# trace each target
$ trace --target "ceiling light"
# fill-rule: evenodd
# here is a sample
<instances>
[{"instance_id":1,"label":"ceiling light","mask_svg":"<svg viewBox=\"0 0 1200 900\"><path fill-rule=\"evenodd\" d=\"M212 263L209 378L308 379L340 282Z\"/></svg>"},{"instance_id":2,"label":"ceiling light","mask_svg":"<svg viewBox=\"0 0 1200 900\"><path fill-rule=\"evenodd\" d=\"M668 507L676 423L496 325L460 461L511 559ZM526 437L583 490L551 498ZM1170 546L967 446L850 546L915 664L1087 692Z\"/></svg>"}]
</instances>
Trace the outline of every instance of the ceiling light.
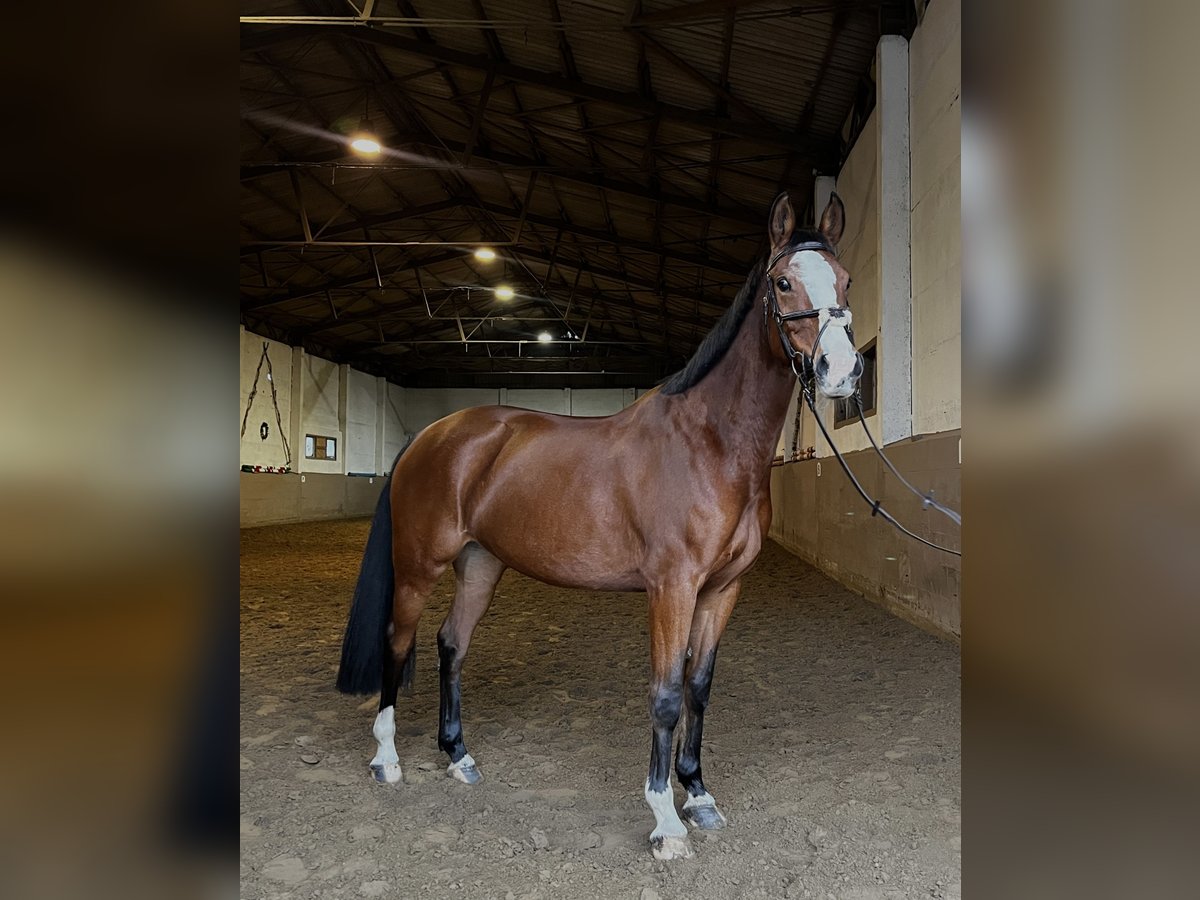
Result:
<instances>
[{"instance_id":1,"label":"ceiling light","mask_svg":"<svg viewBox=\"0 0 1200 900\"><path fill-rule=\"evenodd\" d=\"M494 292L497 299L502 300L509 300L513 298L514 292L510 286L504 285L496 287Z\"/></svg>"},{"instance_id":2,"label":"ceiling light","mask_svg":"<svg viewBox=\"0 0 1200 900\"><path fill-rule=\"evenodd\" d=\"M476 249L474 253L475 259L482 262L490 262L496 259L496 252L490 248L482 247L483 248Z\"/></svg>"},{"instance_id":3,"label":"ceiling light","mask_svg":"<svg viewBox=\"0 0 1200 900\"><path fill-rule=\"evenodd\" d=\"M547 331L543 331L538 334L537 338L539 342L547 343L553 340L552 335Z\"/></svg>"},{"instance_id":4,"label":"ceiling light","mask_svg":"<svg viewBox=\"0 0 1200 900\"><path fill-rule=\"evenodd\" d=\"M355 132L351 136L350 147L357 152L364 155L372 156L380 153L382 148L372 123L368 118L364 116Z\"/></svg>"}]
</instances>

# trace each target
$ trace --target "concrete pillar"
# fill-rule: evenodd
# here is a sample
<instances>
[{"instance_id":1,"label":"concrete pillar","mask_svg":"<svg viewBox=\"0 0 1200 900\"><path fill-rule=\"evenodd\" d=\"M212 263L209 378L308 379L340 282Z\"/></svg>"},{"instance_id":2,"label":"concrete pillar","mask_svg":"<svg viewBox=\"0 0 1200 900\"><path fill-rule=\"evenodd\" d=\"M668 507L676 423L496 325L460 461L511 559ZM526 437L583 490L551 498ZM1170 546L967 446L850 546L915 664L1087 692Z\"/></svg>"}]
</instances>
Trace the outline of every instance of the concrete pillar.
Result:
<instances>
[{"instance_id":1,"label":"concrete pillar","mask_svg":"<svg viewBox=\"0 0 1200 900\"><path fill-rule=\"evenodd\" d=\"M292 457L292 467L294 472L305 472L305 467L303 419L304 397L304 380L303 376L304 358L304 350L300 347L293 347L291 362L291 401L288 431L288 441Z\"/></svg>"},{"instance_id":2,"label":"concrete pillar","mask_svg":"<svg viewBox=\"0 0 1200 900\"><path fill-rule=\"evenodd\" d=\"M339 382L338 391L338 418L340 450L338 454L338 461L341 474L345 474L349 471L348 464L348 439L349 435L348 418L350 368L348 364L341 364L337 366Z\"/></svg>"},{"instance_id":3,"label":"concrete pillar","mask_svg":"<svg viewBox=\"0 0 1200 900\"><path fill-rule=\"evenodd\" d=\"M387 417L389 387L386 378L381 376L376 378L376 414L374 468L375 473L379 475L387 474L386 468L391 461L385 458L385 451L387 436Z\"/></svg>"},{"instance_id":4,"label":"concrete pillar","mask_svg":"<svg viewBox=\"0 0 1200 900\"><path fill-rule=\"evenodd\" d=\"M881 284L880 337L878 356L879 403L882 437L885 444L912 436L912 317L910 257L909 47L906 39L898 35L882 35L876 49L877 111L879 128L878 177L880 200L880 245L879 252Z\"/></svg>"}]
</instances>

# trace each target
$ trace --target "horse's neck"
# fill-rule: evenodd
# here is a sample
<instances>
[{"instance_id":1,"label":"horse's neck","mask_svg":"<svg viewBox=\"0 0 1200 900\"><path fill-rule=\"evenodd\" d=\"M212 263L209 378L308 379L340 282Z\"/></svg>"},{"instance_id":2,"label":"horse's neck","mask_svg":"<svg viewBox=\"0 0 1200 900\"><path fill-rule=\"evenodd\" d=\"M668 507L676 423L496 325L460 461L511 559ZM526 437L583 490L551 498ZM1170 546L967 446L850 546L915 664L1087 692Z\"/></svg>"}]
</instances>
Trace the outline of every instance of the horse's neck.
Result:
<instances>
[{"instance_id":1,"label":"horse's neck","mask_svg":"<svg viewBox=\"0 0 1200 900\"><path fill-rule=\"evenodd\" d=\"M754 304L747 314L730 348L707 376L691 389L703 402L702 407L709 425L717 431L726 450L753 467L767 467L773 457L795 384L795 379L786 362L772 353L769 342L771 335L765 325L760 295L763 287L760 283Z\"/></svg>"}]
</instances>

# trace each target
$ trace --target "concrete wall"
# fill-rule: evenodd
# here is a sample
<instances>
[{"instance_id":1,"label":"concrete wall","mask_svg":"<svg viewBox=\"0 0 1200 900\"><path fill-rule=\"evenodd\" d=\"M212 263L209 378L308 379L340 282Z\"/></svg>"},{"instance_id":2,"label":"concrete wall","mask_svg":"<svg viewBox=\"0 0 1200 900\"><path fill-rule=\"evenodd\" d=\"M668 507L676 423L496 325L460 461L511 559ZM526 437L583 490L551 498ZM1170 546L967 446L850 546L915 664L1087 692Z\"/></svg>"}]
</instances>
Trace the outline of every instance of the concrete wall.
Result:
<instances>
[{"instance_id":1,"label":"concrete wall","mask_svg":"<svg viewBox=\"0 0 1200 900\"><path fill-rule=\"evenodd\" d=\"M893 35L877 56L877 76L901 72L907 55L907 91L881 83L878 102L837 177L836 189L846 205L847 228L839 255L854 279L850 298L858 346L877 338L877 402L890 389L906 422L892 415L889 456L918 488L934 488L939 499L957 508L961 412L959 179L960 3L956 0L935 0L906 48ZM814 446L819 460L781 466L771 474L775 505L771 536L854 589L930 629L949 635L959 634L959 558L923 547L875 518L840 471L806 409L800 447ZM830 404L819 404L824 421L867 490L882 499L886 508L917 533L957 548L959 532L947 519L923 510L910 494L895 494L895 479L881 481L878 463L865 436L856 424L834 428ZM885 232L885 211L894 223L898 200L907 197L906 227ZM784 456L791 454L795 406L780 437ZM884 432L882 410L867 420L877 441ZM911 312L911 335L884 326L885 320L902 324ZM908 248L896 259L897 236Z\"/></svg>"},{"instance_id":2,"label":"concrete wall","mask_svg":"<svg viewBox=\"0 0 1200 900\"><path fill-rule=\"evenodd\" d=\"M773 539L855 591L929 630L951 637L960 636L960 558L927 547L904 536L881 519L875 519L833 459L802 462L776 468L772 472ZM933 489L939 500L956 509L960 504L960 434L954 431L892 444L888 456L913 483ZM870 450L847 454L847 461L867 492L882 500L885 507L915 532L935 542L958 547L959 528L938 513L921 510L919 499L905 491Z\"/></svg>"},{"instance_id":3,"label":"concrete wall","mask_svg":"<svg viewBox=\"0 0 1200 900\"><path fill-rule=\"evenodd\" d=\"M870 115L844 166L837 176L837 191L846 206L846 230L839 246L839 259L854 280L849 296L853 317L853 328L856 343L860 348L879 337L882 284L880 257L879 118L878 109ZM836 429L834 440L843 451L861 449L870 445L866 437L857 429ZM808 438L806 445L815 447L819 456L827 456L830 452L811 417L807 414L805 428ZM830 401L818 400L828 428L834 432ZM874 436L879 440L879 415L867 417Z\"/></svg>"},{"instance_id":4,"label":"concrete wall","mask_svg":"<svg viewBox=\"0 0 1200 900\"><path fill-rule=\"evenodd\" d=\"M408 412L407 421L414 432L455 411L473 406L504 405L574 416L597 416L610 415L630 405L643 391L628 389L421 389L403 389Z\"/></svg>"},{"instance_id":5,"label":"concrete wall","mask_svg":"<svg viewBox=\"0 0 1200 900\"><path fill-rule=\"evenodd\" d=\"M301 427L298 440L293 447L293 459L301 462L300 471L339 474L345 473L346 443L340 416L342 391L340 367L335 363L302 352L299 369L299 385L301 401ZM304 437L309 434L337 438L337 458L333 460L304 459Z\"/></svg>"},{"instance_id":6,"label":"concrete wall","mask_svg":"<svg viewBox=\"0 0 1200 900\"><path fill-rule=\"evenodd\" d=\"M378 471L376 461L380 379L346 366L342 370L342 387L344 391L344 445L342 456L346 473L374 473Z\"/></svg>"},{"instance_id":7,"label":"concrete wall","mask_svg":"<svg viewBox=\"0 0 1200 900\"><path fill-rule=\"evenodd\" d=\"M380 419L383 428L382 447L376 472L383 473L390 470L391 464L407 441L410 432L406 424L408 418L405 391L398 385L382 380L379 392L383 407Z\"/></svg>"},{"instance_id":8,"label":"concrete wall","mask_svg":"<svg viewBox=\"0 0 1200 900\"><path fill-rule=\"evenodd\" d=\"M245 527L371 515L386 479L381 477L367 477L361 478L327 474L291 474L287 475L240 473L240 526Z\"/></svg>"},{"instance_id":9,"label":"concrete wall","mask_svg":"<svg viewBox=\"0 0 1200 900\"><path fill-rule=\"evenodd\" d=\"M238 422L239 430L245 416L245 432L240 441L240 459L242 464L281 467L287 462L284 444L291 418L292 388L292 353L290 347L243 331L241 346L240 402L238 406ZM271 367L271 381L268 380L268 368L265 362L258 368L262 355L264 341L268 346L267 352ZM272 384L280 412L278 419L272 400ZM268 436L264 441L260 436L262 423L267 424ZM247 401L253 388L255 393L247 415ZM255 383L256 370L258 375L257 387Z\"/></svg>"},{"instance_id":10,"label":"concrete wall","mask_svg":"<svg viewBox=\"0 0 1200 900\"><path fill-rule=\"evenodd\" d=\"M914 433L933 433L961 426L961 244L960 240L961 0L938 0L930 4L910 44L911 210L913 334Z\"/></svg>"}]
</instances>

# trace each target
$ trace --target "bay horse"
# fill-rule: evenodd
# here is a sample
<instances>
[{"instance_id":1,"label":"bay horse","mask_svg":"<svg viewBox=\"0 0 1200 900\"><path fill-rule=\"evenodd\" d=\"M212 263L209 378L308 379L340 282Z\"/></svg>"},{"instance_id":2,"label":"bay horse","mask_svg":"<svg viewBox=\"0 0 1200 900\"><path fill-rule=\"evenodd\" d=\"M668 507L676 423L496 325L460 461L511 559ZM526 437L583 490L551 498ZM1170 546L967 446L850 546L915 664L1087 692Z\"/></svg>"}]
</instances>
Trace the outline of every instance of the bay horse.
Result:
<instances>
[{"instance_id":1,"label":"bay horse","mask_svg":"<svg viewBox=\"0 0 1200 900\"><path fill-rule=\"evenodd\" d=\"M736 298L683 369L615 415L596 418L572 417L498 406L463 409L428 426L399 454L375 512L345 633L337 687L346 693L381 693L373 731L378 747L369 767L379 782L398 784L403 776L394 742L396 694L411 689L418 621L435 583L450 564L456 573L455 597L438 634L440 685L439 747L449 755L448 775L469 785L481 780L480 768L465 746L460 716L460 675L470 642L506 567L560 587L647 592L652 673L649 694L652 747L644 795L656 821L649 840L656 859L691 857L687 828L675 807L669 775L673 734L682 725L674 770L686 794L683 816L701 830L723 827L725 819L702 779L700 758L703 726L718 645L739 593L740 579L758 556L771 519L769 470L797 377L806 374L827 397L847 397L856 387L863 365L847 332L851 318L845 302L850 279L835 256L844 227L843 201L834 193L815 231L797 229L793 208L785 192L775 199L768 217L769 259L758 261Z\"/></svg>"}]
</instances>

